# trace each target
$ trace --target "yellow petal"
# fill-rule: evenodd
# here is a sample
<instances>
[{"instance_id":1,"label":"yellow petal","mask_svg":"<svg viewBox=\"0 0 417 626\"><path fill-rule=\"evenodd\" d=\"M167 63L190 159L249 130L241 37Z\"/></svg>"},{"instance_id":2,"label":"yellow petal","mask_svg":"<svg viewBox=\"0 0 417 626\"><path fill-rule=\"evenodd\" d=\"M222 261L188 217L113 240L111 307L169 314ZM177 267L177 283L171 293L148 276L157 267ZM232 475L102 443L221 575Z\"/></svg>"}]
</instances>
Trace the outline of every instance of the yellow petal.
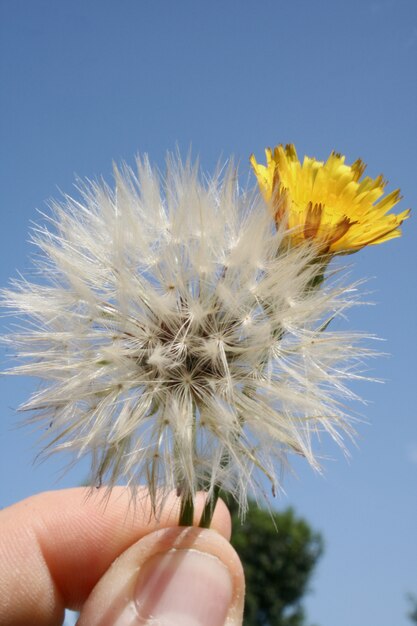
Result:
<instances>
[{"instance_id":1,"label":"yellow petal","mask_svg":"<svg viewBox=\"0 0 417 626\"><path fill-rule=\"evenodd\" d=\"M375 178L363 177L366 166L360 158L351 165L345 164L345 156L333 151L325 162L306 156L301 164L293 144L266 149L266 165L258 164L253 154L250 160L261 191L265 200L270 206L277 224L285 219L289 228L289 237L293 245L299 245L308 240L314 240L322 253L335 254L354 252L365 246L384 242L400 235L399 227L403 221L409 217L410 211L406 210L399 214L387 214L401 199L399 190L394 190L383 198L386 183L382 175Z\"/></svg>"}]
</instances>

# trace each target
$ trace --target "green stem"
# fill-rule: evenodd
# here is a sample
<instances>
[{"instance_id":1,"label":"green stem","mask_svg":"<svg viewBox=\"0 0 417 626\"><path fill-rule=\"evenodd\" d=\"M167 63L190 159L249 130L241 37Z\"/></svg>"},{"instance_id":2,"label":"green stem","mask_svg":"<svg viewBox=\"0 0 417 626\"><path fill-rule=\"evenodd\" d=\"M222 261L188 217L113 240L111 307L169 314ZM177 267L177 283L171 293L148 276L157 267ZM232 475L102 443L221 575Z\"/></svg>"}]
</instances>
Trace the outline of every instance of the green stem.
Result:
<instances>
[{"instance_id":1,"label":"green stem","mask_svg":"<svg viewBox=\"0 0 417 626\"><path fill-rule=\"evenodd\" d=\"M187 493L187 495L181 495L181 506L179 520L179 526L192 526L194 517L194 503Z\"/></svg>"},{"instance_id":2,"label":"green stem","mask_svg":"<svg viewBox=\"0 0 417 626\"><path fill-rule=\"evenodd\" d=\"M200 520L199 527L204 528L209 528L211 523L212 519L219 495L220 491L220 487L216 485L213 490L212 497L207 499L204 507L202 515Z\"/></svg>"}]
</instances>

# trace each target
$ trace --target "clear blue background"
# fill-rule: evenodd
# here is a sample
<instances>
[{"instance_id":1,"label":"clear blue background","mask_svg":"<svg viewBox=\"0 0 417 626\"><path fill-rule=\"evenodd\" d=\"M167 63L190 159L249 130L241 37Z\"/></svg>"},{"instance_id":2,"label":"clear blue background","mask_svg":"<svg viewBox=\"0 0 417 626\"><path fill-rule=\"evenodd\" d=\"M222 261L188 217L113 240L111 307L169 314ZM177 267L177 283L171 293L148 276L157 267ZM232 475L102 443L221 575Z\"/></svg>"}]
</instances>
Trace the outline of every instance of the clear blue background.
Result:
<instances>
[{"instance_id":1,"label":"clear blue background","mask_svg":"<svg viewBox=\"0 0 417 626\"><path fill-rule=\"evenodd\" d=\"M73 192L74 175L111 178L111 160L132 162L136 152L148 152L152 161L163 168L165 150L179 148L185 154L190 145L206 170L212 169L220 156L236 155L245 179L252 150L262 160L264 146L294 141L299 152L325 159L333 148L346 154L349 162L360 156L369 164L368 173L374 176L382 172L404 193L402 208L416 206L417 4L415 0L288 1L106 0L0 0L1 78L0 285L29 266L27 237L30 221L39 219L34 209L45 210L47 200L62 191ZM352 277L370 277L367 287L377 305L352 312L348 327L372 332L387 340L380 348L392 356L373 361L371 374L387 381L384 385L365 383L357 389L371 402L360 410L368 422L358 426L358 447L350 446L350 462L328 440L322 478L298 462L295 476L286 476L286 494L275 503L279 509L292 505L324 534L327 547L307 600L309 618L322 626L406 626L406 591L417 591L417 544L416 295L416 219L405 223L403 239L367 249L347 260L353 264ZM61 462L58 458L36 468L32 467L36 437L29 432L12 430L16 420L14 409L34 387L33 381L0 378L0 503L1 507L41 490L55 488ZM65 477L59 486L77 485L86 475L85 464Z\"/></svg>"}]
</instances>

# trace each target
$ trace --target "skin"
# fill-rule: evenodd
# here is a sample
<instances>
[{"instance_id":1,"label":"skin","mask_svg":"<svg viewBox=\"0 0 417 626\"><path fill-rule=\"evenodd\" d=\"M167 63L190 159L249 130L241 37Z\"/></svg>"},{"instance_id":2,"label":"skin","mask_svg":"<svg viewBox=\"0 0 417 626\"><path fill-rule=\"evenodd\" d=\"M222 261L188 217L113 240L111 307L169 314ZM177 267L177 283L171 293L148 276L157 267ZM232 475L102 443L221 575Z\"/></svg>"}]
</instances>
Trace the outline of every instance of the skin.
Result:
<instances>
[{"instance_id":1,"label":"skin","mask_svg":"<svg viewBox=\"0 0 417 626\"><path fill-rule=\"evenodd\" d=\"M233 626L242 624L244 582L241 564L229 542L231 529L230 516L224 502L218 501L210 530L196 528L188 529L178 527L179 502L175 495L169 497L158 520L154 517L145 491L139 491L134 508L125 489L115 487L108 496L104 488L89 496L89 490L81 488L42 493L0 511L0 623L9 626L54 626L62 624L65 608L81 611L80 626L110 625L106 610L112 603L116 603L126 585L132 585L143 565L156 553L167 552L173 548L196 550L217 557L228 570L232 583L232 599L225 624ZM204 499L200 493L196 503L195 524L201 515Z\"/></svg>"}]
</instances>

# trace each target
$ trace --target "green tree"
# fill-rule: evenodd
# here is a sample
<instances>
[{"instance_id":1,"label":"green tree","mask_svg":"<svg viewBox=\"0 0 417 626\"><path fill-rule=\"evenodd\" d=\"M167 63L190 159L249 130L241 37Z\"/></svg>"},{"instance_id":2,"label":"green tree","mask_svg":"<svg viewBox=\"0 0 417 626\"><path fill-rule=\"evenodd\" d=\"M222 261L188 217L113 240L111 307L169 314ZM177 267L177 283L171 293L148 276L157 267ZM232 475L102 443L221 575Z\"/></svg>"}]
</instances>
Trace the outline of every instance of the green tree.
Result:
<instances>
[{"instance_id":1,"label":"green tree","mask_svg":"<svg viewBox=\"0 0 417 626\"><path fill-rule=\"evenodd\" d=\"M247 586L244 626L306 626L306 618L302 603L302 598L308 590L308 585L315 566L323 551L323 541L319 533L313 531L306 521L296 517L292 509L278 513L259 508L254 502L250 502L249 511L243 523L239 519L236 505L229 503L232 514L233 526L232 543L243 562Z\"/></svg>"},{"instance_id":2,"label":"green tree","mask_svg":"<svg viewBox=\"0 0 417 626\"><path fill-rule=\"evenodd\" d=\"M410 609L407 615L413 624L417 624L417 596L416 596L412 594L408 594L408 599L410 603Z\"/></svg>"}]
</instances>

